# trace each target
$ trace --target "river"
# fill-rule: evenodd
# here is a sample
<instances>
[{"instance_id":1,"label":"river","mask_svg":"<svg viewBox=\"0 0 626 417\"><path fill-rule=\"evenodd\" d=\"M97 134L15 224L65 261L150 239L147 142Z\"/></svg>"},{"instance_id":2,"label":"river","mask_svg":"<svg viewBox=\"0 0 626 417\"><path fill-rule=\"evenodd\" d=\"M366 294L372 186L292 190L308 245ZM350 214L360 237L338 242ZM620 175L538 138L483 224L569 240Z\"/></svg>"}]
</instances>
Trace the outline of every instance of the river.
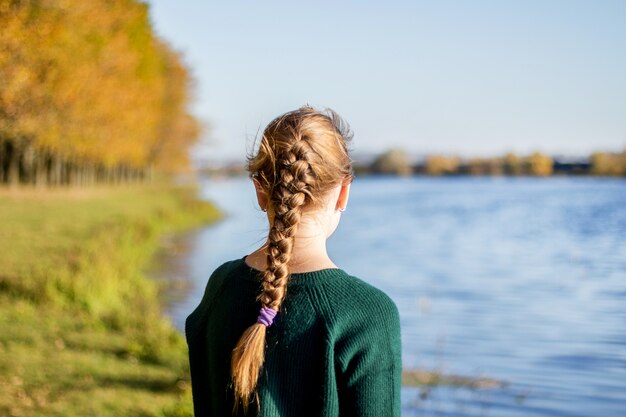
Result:
<instances>
[{"instance_id":1,"label":"river","mask_svg":"<svg viewBox=\"0 0 626 417\"><path fill-rule=\"evenodd\" d=\"M387 292L400 308L404 367L434 370L447 374L494 378L506 382L506 386L494 389L473 389L458 387L402 388L403 416L568 416L626 416L626 181L622 179L575 178L503 178L495 177L421 178L364 177L355 179L348 208L328 245L332 259L342 268ZM255 250L266 237L265 215L257 208L253 188L246 178L203 180L200 195L217 203L228 215L221 223L174 238L162 256L161 275L174 277L167 310L178 329L182 329L185 318L199 302L210 272L223 262Z\"/></svg>"}]
</instances>

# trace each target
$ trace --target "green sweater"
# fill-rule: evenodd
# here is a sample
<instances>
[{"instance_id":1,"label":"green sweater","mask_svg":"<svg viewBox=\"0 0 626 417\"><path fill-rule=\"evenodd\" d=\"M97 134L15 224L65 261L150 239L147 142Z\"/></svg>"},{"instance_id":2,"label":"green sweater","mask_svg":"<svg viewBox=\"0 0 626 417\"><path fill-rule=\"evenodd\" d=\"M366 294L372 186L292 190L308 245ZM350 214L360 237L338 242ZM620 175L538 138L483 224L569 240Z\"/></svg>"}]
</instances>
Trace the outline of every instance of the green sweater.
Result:
<instances>
[{"instance_id":1,"label":"green sweater","mask_svg":"<svg viewBox=\"0 0 626 417\"><path fill-rule=\"evenodd\" d=\"M346 416L400 417L401 355L399 316L397 307L385 293L340 269L331 269L292 274L288 286L286 298L272 326L268 328L266 355L258 386L262 417ZM248 266L244 258L224 263L211 275L202 301L187 319L185 329L189 351L195 417L231 416L233 402L232 389L229 385L231 352L244 330L256 321L260 306L256 299L259 292L258 271ZM249 415L256 415L256 407L252 406Z\"/></svg>"}]
</instances>

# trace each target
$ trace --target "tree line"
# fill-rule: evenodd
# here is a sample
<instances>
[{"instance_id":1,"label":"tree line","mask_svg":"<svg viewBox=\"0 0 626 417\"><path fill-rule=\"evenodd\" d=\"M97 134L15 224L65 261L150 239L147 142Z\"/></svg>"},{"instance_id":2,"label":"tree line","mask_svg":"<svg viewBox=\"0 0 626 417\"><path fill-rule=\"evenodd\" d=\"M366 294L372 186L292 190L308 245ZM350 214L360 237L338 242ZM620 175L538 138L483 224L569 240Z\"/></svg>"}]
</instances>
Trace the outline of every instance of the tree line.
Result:
<instances>
[{"instance_id":1,"label":"tree line","mask_svg":"<svg viewBox=\"0 0 626 417\"><path fill-rule=\"evenodd\" d=\"M526 176L573 175L626 176L626 150L619 152L596 152L580 161L562 161L540 152L535 152L528 155L518 155L514 153L508 153L502 156L478 158L462 158L457 156L437 155L429 155L417 162L412 162L408 153L400 149L391 149L379 155L372 162L357 164L355 168L361 174L373 173L378 174L407 175L417 174L428 175L489 175Z\"/></svg>"},{"instance_id":2,"label":"tree line","mask_svg":"<svg viewBox=\"0 0 626 417\"><path fill-rule=\"evenodd\" d=\"M197 139L201 125L188 111L191 78L180 55L155 34L150 21L148 5L137 0L0 0L0 183L10 184L61 185L85 185L102 182L113 183L145 180L155 170L170 172L186 168L189 164L188 149Z\"/></svg>"}]
</instances>

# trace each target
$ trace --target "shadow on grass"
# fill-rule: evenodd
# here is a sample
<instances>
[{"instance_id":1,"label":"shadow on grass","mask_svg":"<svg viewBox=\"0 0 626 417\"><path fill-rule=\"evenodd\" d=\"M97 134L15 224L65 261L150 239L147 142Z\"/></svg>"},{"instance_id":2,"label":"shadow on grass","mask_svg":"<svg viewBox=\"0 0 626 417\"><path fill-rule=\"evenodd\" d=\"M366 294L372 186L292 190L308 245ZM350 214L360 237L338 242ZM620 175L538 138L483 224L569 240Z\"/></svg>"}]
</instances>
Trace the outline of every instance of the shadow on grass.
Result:
<instances>
[{"instance_id":1,"label":"shadow on grass","mask_svg":"<svg viewBox=\"0 0 626 417\"><path fill-rule=\"evenodd\" d=\"M108 377L100 377L95 381L99 387L123 387L138 390L148 391L156 393L178 393L181 391L180 380L176 379L152 378L143 376L130 376Z\"/></svg>"}]
</instances>

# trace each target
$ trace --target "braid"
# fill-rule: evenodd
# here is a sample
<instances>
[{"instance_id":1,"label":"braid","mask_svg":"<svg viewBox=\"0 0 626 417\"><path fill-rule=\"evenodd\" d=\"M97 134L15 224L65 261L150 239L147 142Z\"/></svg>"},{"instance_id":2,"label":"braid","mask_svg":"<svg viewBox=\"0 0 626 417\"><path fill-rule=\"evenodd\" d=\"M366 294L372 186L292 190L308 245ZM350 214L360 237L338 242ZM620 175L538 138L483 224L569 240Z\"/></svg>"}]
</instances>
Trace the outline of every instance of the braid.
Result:
<instances>
[{"instance_id":1,"label":"braid","mask_svg":"<svg viewBox=\"0 0 626 417\"><path fill-rule=\"evenodd\" d=\"M270 190L269 203L273 216L267 242L267 266L262 275L261 292L257 299L263 308L270 308L279 311L286 294L289 275L289 262L291 258L296 233L302 214L302 209L312 198L311 191L314 187L315 177L308 160L311 149L305 138L295 134L296 140L291 147L277 156L275 184ZM246 330L233 351L231 367L235 393L235 411L241 401L246 412L257 384L260 370L263 364L267 326L256 322Z\"/></svg>"},{"instance_id":2,"label":"braid","mask_svg":"<svg viewBox=\"0 0 626 417\"><path fill-rule=\"evenodd\" d=\"M260 403L256 388L265 355L266 332L275 314L280 310L286 295L290 272L289 267L297 232L305 207L322 205L324 194L353 176L347 144L352 135L349 128L336 113L328 108L324 113L306 106L273 119L264 131L257 155L248 158L248 169L268 196L268 213L270 224L266 250L266 268L261 274L261 288L257 300L261 305L261 315L256 323L246 329L232 352L231 373L234 391L234 412L242 404L245 414L254 397L260 413Z\"/></svg>"},{"instance_id":3,"label":"braid","mask_svg":"<svg viewBox=\"0 0 626 417\"><path fill-rule=\"evenodd\" d=\"M281 168L278 176L280 180L273 190L270 203L273 207L274 217L268 238L267 261L268 268L263 273L262 291L258 298L264 307L268 307L278 311L285 296L287 280L289 275L288 264L291 257L295 234L302 214L302 208L311 197L310 185L312 181L309 163L303 158L307 155L302 152L295 152L303 149L306 142L302 140L297 142L283 160L279 161Z\"/></svg>"}]
</instances>

